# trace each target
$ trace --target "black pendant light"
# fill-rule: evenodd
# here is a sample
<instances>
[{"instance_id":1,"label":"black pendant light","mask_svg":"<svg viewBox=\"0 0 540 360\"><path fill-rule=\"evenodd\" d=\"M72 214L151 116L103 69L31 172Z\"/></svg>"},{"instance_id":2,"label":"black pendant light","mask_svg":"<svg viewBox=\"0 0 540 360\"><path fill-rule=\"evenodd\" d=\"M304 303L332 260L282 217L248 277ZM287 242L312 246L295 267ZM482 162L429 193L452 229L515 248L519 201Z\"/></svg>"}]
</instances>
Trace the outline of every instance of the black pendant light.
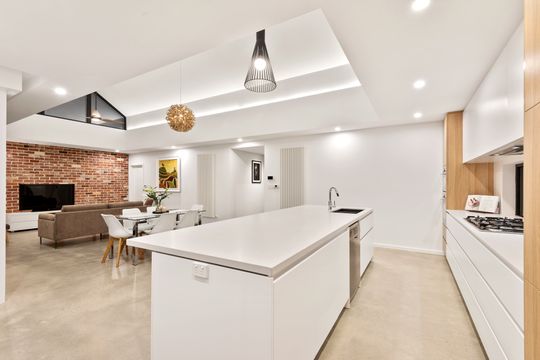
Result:
<instances>
[{"instance_id":1,"label":"black pendant light","mask_svg":"<svg viewBox=\"0 0 540 360\"><path fill-rule=\"evenodd\" d=\"M256 42L253 53L250 66L244 84L245 88L251 91L260 93L269 92L275 89L277 85L274 76L265 42L265 30L261 30L256 33Z\"/></svg>"}]
</instances>

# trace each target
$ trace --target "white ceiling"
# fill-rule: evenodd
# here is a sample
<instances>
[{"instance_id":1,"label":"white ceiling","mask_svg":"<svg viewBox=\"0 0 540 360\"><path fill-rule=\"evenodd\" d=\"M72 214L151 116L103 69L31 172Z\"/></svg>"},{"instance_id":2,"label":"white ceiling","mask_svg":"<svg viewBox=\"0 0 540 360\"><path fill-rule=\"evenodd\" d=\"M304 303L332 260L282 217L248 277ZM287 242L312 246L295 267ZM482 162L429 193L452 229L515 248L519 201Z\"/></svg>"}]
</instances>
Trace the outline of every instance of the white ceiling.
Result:
<instances>
[{"instance_id":1,"label":"white ceiling","mask_svg":"<svg viewBox=\"0 0 540 360\"><path fill-rule=\"evenodd\" d=\"M332 90L328 83L348 82L337 75L347 60L362 86L355 101L375 110L376 121L370 116L371 127L419 121L411 117L417 110L425 114L421 121L441 120L446 112L464 108L476 88L512 33L522 20L522 0L432 0L432 5L421 13L412 13L409 0L304 0L271 2L235 0L225 2L163 1L158 4L140 0L96 1L85 3L62 0L50 0L29 5L25 2L1 2L0 7L0 65L27 73L24 91L8 100L8 121L14 121L98 89L128 115L149 113L156 117L177 95L177 82L170 79L177 72L174 63L183 58L183 99L204 109L240 109L257 103L246 99L242 86L255 32L268 27L267 41L278 84L286 94L267 96L290 100L299 89L320 87ZM347 119L357 117L357 127L364 127L363 114L370 111L353 106L342 107L358 113L347 114ZM425 79L428 85L421 91L412 89L412 83L419 78ZM57 97L52 91L53 86L65 86L69 96ZM231 116L252 113L235 111L223 114L231 122ZM262 112L273 105L259 106ZM227 106L235 102L241 103L235 107ZM285 102L290 105L298 99Z\"/></svg>"},{"instance_id":2,"label":"white ceiling","mask_svg":"<svg viewBox=\"0 0 540 360\"><path fill-rule=\"evenodd\" d=\"M204 52L106 88L98 89L100 93L128 117L164 108L178 102L189 103L237 92L238 96L247 95L260 103L273 96L274 92L267 94L259 94L246 91L243 84L249 65L255 41L255 34L253 33ZM322 12L317 10L266 29L266 41L275 77L278 82L348 65L348 61ZM310 84L313 91L322 88L327 88L327 81L335 86L336 81L331 78L326 81L320 79L315 83ZM348 78L339 77L347 83L359 83L349 66ZM226 103L235 104L234 98L230 98Z\"/></svg>"}]
</instances>

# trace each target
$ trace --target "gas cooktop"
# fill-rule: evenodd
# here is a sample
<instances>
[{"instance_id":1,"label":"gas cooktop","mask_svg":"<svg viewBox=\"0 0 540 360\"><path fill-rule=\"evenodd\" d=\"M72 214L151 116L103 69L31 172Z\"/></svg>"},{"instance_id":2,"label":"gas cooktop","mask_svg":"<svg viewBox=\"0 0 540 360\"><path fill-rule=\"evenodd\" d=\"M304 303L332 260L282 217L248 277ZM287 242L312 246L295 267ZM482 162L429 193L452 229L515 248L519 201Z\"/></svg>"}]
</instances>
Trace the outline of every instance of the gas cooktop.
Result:
<instances>
[{"instance_id":1,"label":"gas cooktop","mask_svg":"<svg viewBox=\"0 0 540 360\"><path fill-rule=\"evenodd\" d=\"M490 217L471 216L467 216L466 220L477 227L481 231L497 232L512 233L523 233L523 218Z\"/></svg>"}]
</instances>

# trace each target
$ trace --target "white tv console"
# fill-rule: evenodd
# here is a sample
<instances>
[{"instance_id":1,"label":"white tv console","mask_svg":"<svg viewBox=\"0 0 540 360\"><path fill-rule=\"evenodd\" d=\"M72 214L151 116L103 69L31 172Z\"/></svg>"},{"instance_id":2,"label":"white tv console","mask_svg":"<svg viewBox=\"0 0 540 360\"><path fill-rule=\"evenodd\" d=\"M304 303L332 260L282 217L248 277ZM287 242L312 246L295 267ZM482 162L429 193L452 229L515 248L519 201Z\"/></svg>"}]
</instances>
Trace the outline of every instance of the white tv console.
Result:
<instances>
[{"instance_id":1,"label":"white tv console","mask_svg":"<svg viewBox=\"0 0 540 360\"><path fill-rule=\"evenodd\" d=\"M15 231L37 229L38 227L38 220L39 214L46 213L55 213L60 211L46 211L42 212L26 212L6 213L6 224L9 225L9 232L13 232Z\"/></svg>"}]
</instances>

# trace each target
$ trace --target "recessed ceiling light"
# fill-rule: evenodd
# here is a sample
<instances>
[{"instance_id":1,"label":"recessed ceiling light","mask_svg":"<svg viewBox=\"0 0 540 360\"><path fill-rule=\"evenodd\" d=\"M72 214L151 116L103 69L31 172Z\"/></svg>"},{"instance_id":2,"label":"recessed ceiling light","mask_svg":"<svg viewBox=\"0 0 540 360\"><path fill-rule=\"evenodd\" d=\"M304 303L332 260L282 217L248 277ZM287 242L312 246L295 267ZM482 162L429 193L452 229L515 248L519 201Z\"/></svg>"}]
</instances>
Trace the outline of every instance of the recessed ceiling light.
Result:
<instances>
[{"instance_id":1,"label":"recessed ceiling light","mask_svg":"<svg viewBox=\"0 0 540 360\"><path fill-rule=\"evenodd\" d=\"M415 119L419 119L422 118L423 114L421 112L417 112L413 114L413 116Z\"/></svg>"},{"instance_id":2,"label":"recessed ceiling light","mask_svg":"<svg viewBox=\"0 0 540 360\"><path fill-rule=\"evenodd\" d=\"M67 90L65 88L61 87L57 87L53 89L55 90L54 91L56 95L63 96L67 94Z\"/></svg>"},{"instance_id":3,"label":"recessed ceiling light","mask_svg":"<svg viewBox=\"0 0 540 360\"><path fill-rule=\"evenodd\" d=\"M413 87L416 89L420 89L424 88L426 84L425 80L421 79L417 79L413 84Z\"/></svg>"},{"instance_id":4,"label":"recessed ceiling light","mask_svg":"<svg viewBox=\"0 0 540 360\"><path fill-rule=\"evenodd\" d=\"M178 148L174 145L173 145L169 148L174 149Z\"/></svg>"},{"instance_id":5,"label":"recessed ceiling light","mask_svg":"<svg viewBox=\"0 0 540 360\"><path fill-rule=\"evenodd\" d=\"M423 10L427 8L430 5L431 1L432 0L414 0L411 5L411 9L414 11L418 12Z\"/></svg>"},{"instance_id":6,"label":"recessed ceiling light","mask_svg":"<svg viewBox=\"0 0 540 360\"><path fill-rule=\"evenodd\" d=\"M238 138L237 141L237 142L241 142L244 140L242 138Z\"/></svg>"},{"instance_id":7,"label":"recessed ceiling light","mask_svg":"<svg viewBox=\"0 0 540 360\"><path fill-rule=\"evenodd\" d=\"M338 132L341 131L341 127L337 126L334 128L334 131Z\"/></svg>"},{"instance_id":8,"label":"recessed ceiling light","mask_svg":"<svg viewBox=\"0 0 540 360\"><path fill-rule=\"evenodd\" d=\"M118 149L116 149L115 152L119 153L121 151Z\"/></svg>"}]
</instances>

